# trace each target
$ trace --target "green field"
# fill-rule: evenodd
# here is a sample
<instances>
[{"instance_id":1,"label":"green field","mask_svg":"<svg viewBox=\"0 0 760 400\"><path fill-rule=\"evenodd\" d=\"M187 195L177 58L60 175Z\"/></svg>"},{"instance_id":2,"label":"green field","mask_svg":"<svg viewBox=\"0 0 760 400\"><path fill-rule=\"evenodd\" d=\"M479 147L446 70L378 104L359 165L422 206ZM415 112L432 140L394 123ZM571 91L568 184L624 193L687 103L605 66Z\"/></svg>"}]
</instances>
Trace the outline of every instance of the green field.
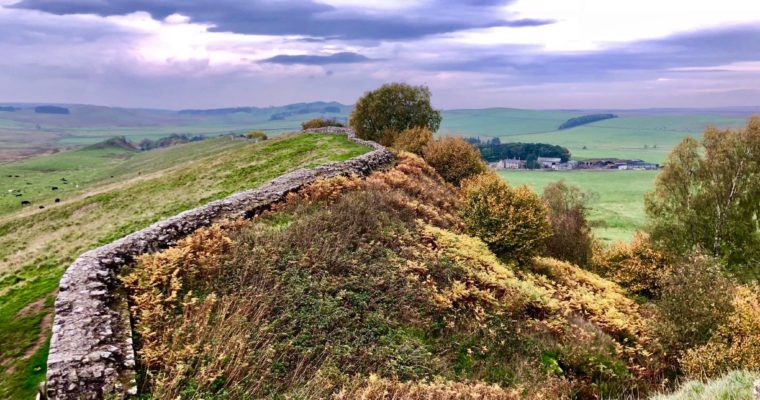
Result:
<instances>
[{"instance_id":1,"label":"green field","mask_svg":"<svg viewBox=\"0 0 760 400\"><path fill-rule=\"evenodd\" d=\"M630 240L635 230L643 228L646 221L643 205L643 197L645 192L652 191L657 171L529 171L507 170L498 173L512 185L519 185L526 184L540 193L547 184L563 179L568 183L580 187L583 191L594 194L594 198L590 205L591 209L589 219L597 237L607 242L618 240Z\"/></svg>"},{"instance_id":2,"label":"green field","mask_svg":"<svg viewBox=\"0 0 760 400\"><path fill-rule=\"evenodd\" d=\"M466 136L499 137L502 142L545 143L563 146L569 149L574 159L604 158L640 159L650 162L661 163L676 144L686 136L699 137L708 125L715 125L721 127L740 127L745 125L747 116L695 115L688 114L676 115L621 115L617 118L605 120L565 130L557 130L558 126L567 119L588 113L586 112L572 112L501 109L484 109L480 110L446 110L439 134L456 134Z\"/></svg>"},{"instance_id":3,"label":"green field","mask_svg":"<svg viewBox=\"0 0 760 400\"><path fill-rule=\"evenodd\" d=\"M135 153L113 148L84 150L41 157L0 166L1 185L3 196L0 202L0 399L32 399L36 386L44 378L54 294L63 270L81 253L145 227L156 221L245 189L253 188L275 177L299 168L308 168L327 162L344 160L366 152L368 148L349 142L345 136L314 134L281 137L256 144L245 140L215 139L146 152ZM18 187L19 182L23 184L25 196L33 202L33 206L21 207L19 199L6 191ZM49 189L53 183L60 187L56 192ZM65 176L70 184L60 184Z\"/></svg>"}]
</instances>

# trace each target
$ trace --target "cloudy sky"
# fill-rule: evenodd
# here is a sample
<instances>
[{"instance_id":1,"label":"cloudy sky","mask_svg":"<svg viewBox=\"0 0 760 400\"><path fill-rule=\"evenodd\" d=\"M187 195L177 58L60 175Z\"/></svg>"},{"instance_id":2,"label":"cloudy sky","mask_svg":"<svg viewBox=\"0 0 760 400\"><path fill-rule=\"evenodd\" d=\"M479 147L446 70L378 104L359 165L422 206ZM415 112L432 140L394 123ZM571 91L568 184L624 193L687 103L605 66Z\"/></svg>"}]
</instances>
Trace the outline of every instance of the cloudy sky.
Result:
<instances>
[{"instance_id":1,"label":"cloudy sky","mask_svg":"<svg viewBox=\"0 0 760 400\"><path fill-rule=\"evenodd\" d=\"M760 0L405 0L0 0L0 102L65 102L137 107L171 108L280 105L299 101L332 100L350 104L365 91L392 80L430 86L436 106L446 108L510 107L523 108L605 108L753 106L760 106Z\"/></svg>"}]
</instances>

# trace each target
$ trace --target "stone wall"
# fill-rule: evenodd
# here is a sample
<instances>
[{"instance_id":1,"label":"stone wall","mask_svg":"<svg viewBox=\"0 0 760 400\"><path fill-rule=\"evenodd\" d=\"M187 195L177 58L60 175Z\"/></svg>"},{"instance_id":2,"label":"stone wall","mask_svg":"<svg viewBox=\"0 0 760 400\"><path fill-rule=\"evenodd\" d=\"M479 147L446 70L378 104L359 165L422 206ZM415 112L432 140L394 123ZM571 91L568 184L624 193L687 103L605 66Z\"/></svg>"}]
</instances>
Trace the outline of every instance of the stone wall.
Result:
<instances>
[{"instance_id":1,"label":"stone wall","mask_svg":"<svg viewBox=\"0 0 760 400\"><path fill-rule=\"evenodd\" d=\"M308 129L307 133L322 132L347 135L351 141L371 147L372 151L343 162L331 163L307 170L298 170L279 177L255 189L241 192L159 222L114 242L83 254L71 264L62 277L55 305L55 316L47 366L47 387L45 391L49 399L74 399L121 398L136 393L135 372L135 360L126 297L120 291L116 276L120 267L133 261L136 256L165 249L201 227L209 226L216 221L227 218L249 217L283 199L286 194L319 179L352 174L366 175L373 170L389 165L393 160L393 154L379 144L359 139L347 128Z\"/></svg>"}]
</instances>

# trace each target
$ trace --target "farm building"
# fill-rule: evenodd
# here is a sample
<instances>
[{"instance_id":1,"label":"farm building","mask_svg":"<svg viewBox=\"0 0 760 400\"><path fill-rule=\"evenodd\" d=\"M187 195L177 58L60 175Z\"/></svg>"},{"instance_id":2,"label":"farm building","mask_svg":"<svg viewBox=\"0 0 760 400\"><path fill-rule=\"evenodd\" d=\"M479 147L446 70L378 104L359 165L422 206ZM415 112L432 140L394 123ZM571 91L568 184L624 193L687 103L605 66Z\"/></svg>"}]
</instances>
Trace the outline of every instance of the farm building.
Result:
<instances>
[{"instance_id":1,"label":"farm building","mask_svg":"<svg viewBox=\"0 0 760 400\"><path fill-rule=\"evenodd\" d=\"M556 166L560 164L561 162L561 158L545 157L538 157L537 159L537 163L539 164L541 168L552 169L556 169Z\"/></svg>"},{"instance_id":2,"label":"farm building","mask_svg":"<svg viewBox=\"0 0 760 400\"><path fill-rule=\"evenodd\" d=\"M556 164L557 165L552 166L552 169L557 170L572 170L578 168L578 162L574 160L569 160L568 162Z\"/></svg>"},{"instance_id":3,"label":"farm building","mask_svg":"<svg viewBox=\"0 0 760 400\"><path fill-rule=\"evenodd\" d=\"M488 164L492 167L496 169L522 169L526 168L527 164L526 160L512 159L504 159Z\"/></svg>"},{"instance_id":4,"label":"farm building","mask_svg":"<svg viewBox=\"0 0 760 400\"><path fill-rule=\"evenodd\" d=\"M629 160L622 164L618 166L618 169L627 170L655 170L659 169L659 164L653 163L645 162L641 160Z\"/></svg>"}]
</instances>

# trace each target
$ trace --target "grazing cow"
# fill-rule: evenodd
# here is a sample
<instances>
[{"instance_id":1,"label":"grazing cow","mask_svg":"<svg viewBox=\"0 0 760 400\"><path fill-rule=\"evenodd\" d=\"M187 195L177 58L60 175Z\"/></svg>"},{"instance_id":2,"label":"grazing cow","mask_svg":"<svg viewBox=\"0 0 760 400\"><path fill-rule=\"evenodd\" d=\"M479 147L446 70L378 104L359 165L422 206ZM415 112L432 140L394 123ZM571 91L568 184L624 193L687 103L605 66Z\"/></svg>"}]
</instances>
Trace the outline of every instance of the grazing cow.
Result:
<instances>
[{"instance_id":1,"label":"grazing cow","mask_svg":"<svg viewBox=\"0 0 760 400\"><path fill-rule=\"evenodd\" d=\"M53 186L50 188L54 191L58 190L58 187L57 186Z\"/></svg>"},{"instance_id":2,"label":"grazing cow","mask_svg":"<svg viewBox=\"0 0 760 400\"><path fill-rule=\"evenodd\" d=\"M55 201L55 203L59 203L60 202L60 198L56 198Z\"/></svg>"},{"instance_id":3,"label":"grazing cow","mask_svg":"<svg viewBox=\"0 0 760 400\"><path fill-rule=\"evenodd\" d=\"M41 205L40 204L39 209L44 209L45 207Z\"/></svg>"},{"instance_id":4,"label":"grazing cow","mask_svg":"<svg viewBox=\"0 0 760 400\"><path fill-rule=\"evenodd\" d=\"M31 202L26 200L22 201L21 204L22 206L27 205L31 205Z\"/></svg>"},{"instance_id":5,"label":"grazing cow","mask_svg":"<svg viewBox=\"0 0 760 400\"><path fill-rule=\"evenodd\" d=\"M15 197L22 197L22 194L21 193L17 193L16 192Z\"/></svg>"}]
</instances>

